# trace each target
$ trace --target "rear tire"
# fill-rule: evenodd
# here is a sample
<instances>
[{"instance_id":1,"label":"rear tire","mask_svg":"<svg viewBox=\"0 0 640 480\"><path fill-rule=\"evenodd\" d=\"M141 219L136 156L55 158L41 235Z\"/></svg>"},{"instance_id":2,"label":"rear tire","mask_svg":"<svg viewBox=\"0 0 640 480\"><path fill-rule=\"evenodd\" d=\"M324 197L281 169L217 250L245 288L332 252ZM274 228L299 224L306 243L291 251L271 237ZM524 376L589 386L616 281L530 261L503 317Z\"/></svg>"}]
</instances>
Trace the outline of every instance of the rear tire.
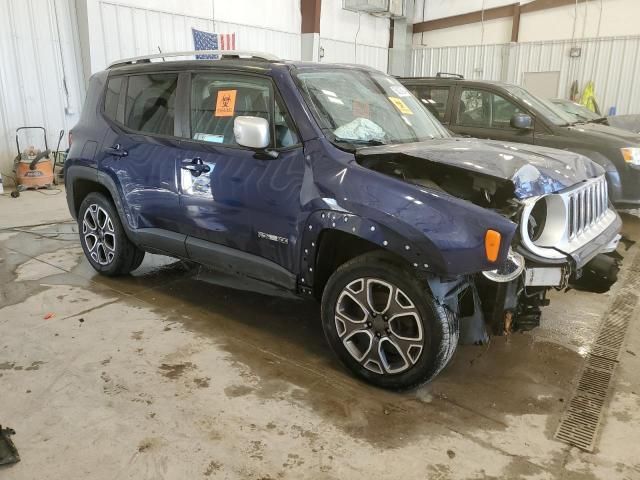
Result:
<instances>
[{"instance_id":1,"label":"rear tire","mask_svg":"<svg viewBox=\"0 0 640 480\"><path fill-rule=\"evenodd\" d=\"M112 202L103 194L96 192L92 192L85 197L80 207L78 217L78 224L81 244L86 257L94 269L103 275L110 276L126 275L140 266L144 258L145 252L134 245L127 236L122 225L118 214Z\"/></svg>"},{"instance_id":2,"label":"rear tire","mask_svg":"<svg viewBox=\"0 0 640 480\"><path fill-rule=\"evenodd\" d=\"M456 317L433 299L426 286L418 280L411 270L384 252L371 252L355 258L340 266L329 279L322 295L322 320L324 332L328 342L343 364L359 377L379 387L395 390L405 390L414 388L433 379L447 364L453 355L458 341L458 323Z\"/></svg>"}]
</instances>

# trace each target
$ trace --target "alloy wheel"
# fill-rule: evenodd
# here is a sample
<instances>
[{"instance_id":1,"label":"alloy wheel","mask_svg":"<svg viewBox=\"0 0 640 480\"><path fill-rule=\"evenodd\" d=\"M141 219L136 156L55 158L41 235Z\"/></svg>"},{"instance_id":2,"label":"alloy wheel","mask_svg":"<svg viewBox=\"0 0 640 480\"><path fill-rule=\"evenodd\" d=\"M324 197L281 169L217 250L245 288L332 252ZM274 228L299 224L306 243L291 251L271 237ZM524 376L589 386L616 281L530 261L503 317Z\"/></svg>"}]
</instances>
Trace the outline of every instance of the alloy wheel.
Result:
<instances>
[{"instance_id":1,"label":"alloy wheel","mask_svg":"<svg viewBox=\"0 0 640 480\"><path fill-rule=\"evenodd\" d=\"M418 361L424 348L425 341L422 323L419 311L407 294L393 284L377 278L360 278L349 283L338 295L335 310L335 324L338 335L349 354L366 369L379 374L398 374L410 368Z\"/></svg>"},{"instance_id":2,"label":"alloy wheel","mask_svg":"<svg viewBox=\"0 0 640 480\"><path fill-rule=\"evenodd\" d=\"M88 253L94 261L103 266L109 265L114 260L116 253L116 237L113 222L106 210L97 204L91 204L85 211L82 223L82 231L83 237Z\"/></svg>"}]
</instances>

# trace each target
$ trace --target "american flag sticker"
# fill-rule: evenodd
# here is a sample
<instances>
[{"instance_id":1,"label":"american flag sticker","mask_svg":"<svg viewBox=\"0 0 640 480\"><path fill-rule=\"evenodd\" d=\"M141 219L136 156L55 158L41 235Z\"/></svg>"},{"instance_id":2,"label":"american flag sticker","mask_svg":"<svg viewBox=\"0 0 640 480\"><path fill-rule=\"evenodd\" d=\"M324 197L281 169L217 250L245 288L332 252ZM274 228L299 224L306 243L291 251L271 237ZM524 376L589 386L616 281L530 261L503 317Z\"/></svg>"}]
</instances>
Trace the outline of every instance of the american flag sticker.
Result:
<instances>
[{"instance_id":1,"label":"american flag sticker","mask_svg":"<svg viewBox=\"0 0 640 480\"><path fill-rule=\"evenodd\" d=\"M201 50L235 50L235 33L213 33L199 30L192 28L192 32L194 43L194 48L196 51ZM219 56L217 55L212 55L207 54L203 55L196 55L196 59L212 59L217 60Z\"/></svg>"},{"instance_id":2,"label":"american flag sticker","mask_svg":"<svg viewBox=\"0 0 640 480\"><path fill-rule=\"evenodd\" d=\"M235 50L235 33L229 33L231 34L224 33L226 34L218 34L220 38L220 40L221 50Z\"/></svg>"}]
</instances>

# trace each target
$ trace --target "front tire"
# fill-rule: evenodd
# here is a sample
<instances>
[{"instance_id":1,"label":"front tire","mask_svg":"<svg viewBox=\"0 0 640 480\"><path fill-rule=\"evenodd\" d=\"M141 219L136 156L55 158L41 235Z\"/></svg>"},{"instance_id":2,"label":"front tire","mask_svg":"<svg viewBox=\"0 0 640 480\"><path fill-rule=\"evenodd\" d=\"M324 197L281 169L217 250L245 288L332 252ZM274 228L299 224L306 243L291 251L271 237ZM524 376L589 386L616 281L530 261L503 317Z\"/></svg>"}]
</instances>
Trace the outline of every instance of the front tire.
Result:
<instances>
[{"instance_id":1,"label":"front tire","mask_svg":"<svg viewBox=\"0 0 640 480\"><path fill-rule=\"evenodd\" d=\"M324 332L328 342L343 364L359 377L376 386L394 390L405 390L414 388L432 379L447 365L455 350L458 339L458 327L457 318L432 298L426 286L419 281L412 272L384 252L371 252L352 259L339 267L329 279L322 295L322 320Z\"/></svg>"},{"instance_id":2,"label":"front tire","mask_svg":"<svg viewBox=\"0 0 640 480\"><path fill-rule=\"evenodd\" d=\"M134 245L126 235L118 214L112 202L102 194L95 191L87 195L81 204L78 217L78 224L81 244L86 257L94 269L103 275L110 276L126 275L141 265L145 252Z\"/></svg>"}]
</instances>

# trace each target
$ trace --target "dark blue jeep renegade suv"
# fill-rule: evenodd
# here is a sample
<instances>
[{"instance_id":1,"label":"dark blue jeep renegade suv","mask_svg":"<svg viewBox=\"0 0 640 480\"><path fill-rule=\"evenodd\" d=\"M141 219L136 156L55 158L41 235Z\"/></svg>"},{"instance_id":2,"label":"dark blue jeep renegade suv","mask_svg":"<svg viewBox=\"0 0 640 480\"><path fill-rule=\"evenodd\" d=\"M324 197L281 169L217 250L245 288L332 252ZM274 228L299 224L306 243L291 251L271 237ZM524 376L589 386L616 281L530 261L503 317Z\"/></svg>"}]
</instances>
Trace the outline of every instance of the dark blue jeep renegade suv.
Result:
<instances>
[{"instance_id":1,"label":"dark blue jeep renegade suv","mask_svg":"<svg viewBox=\"0 0 640 480\"><path fill-rule=\"evenodd\" d=\"M147 251L189 260L320 300L323 326L328 342L346 366L365 380L385 388L408 389L431 379L448 363L459 341L484 342L488 331L498 334L537 326L548 288L561 288L595 262L610 273L615 270L602 254L615 248L621 221L609 204L603 169L581 155L527 145L454 138L396 79L365 67L223 57L219 60L188 60L152 62L147 58L124 61L92 77L80 122L74 129L65 175L69 208L79 224L81 243L90 264L103 275L122 275L139 267Z\"/></svg>"}]
</instances>

